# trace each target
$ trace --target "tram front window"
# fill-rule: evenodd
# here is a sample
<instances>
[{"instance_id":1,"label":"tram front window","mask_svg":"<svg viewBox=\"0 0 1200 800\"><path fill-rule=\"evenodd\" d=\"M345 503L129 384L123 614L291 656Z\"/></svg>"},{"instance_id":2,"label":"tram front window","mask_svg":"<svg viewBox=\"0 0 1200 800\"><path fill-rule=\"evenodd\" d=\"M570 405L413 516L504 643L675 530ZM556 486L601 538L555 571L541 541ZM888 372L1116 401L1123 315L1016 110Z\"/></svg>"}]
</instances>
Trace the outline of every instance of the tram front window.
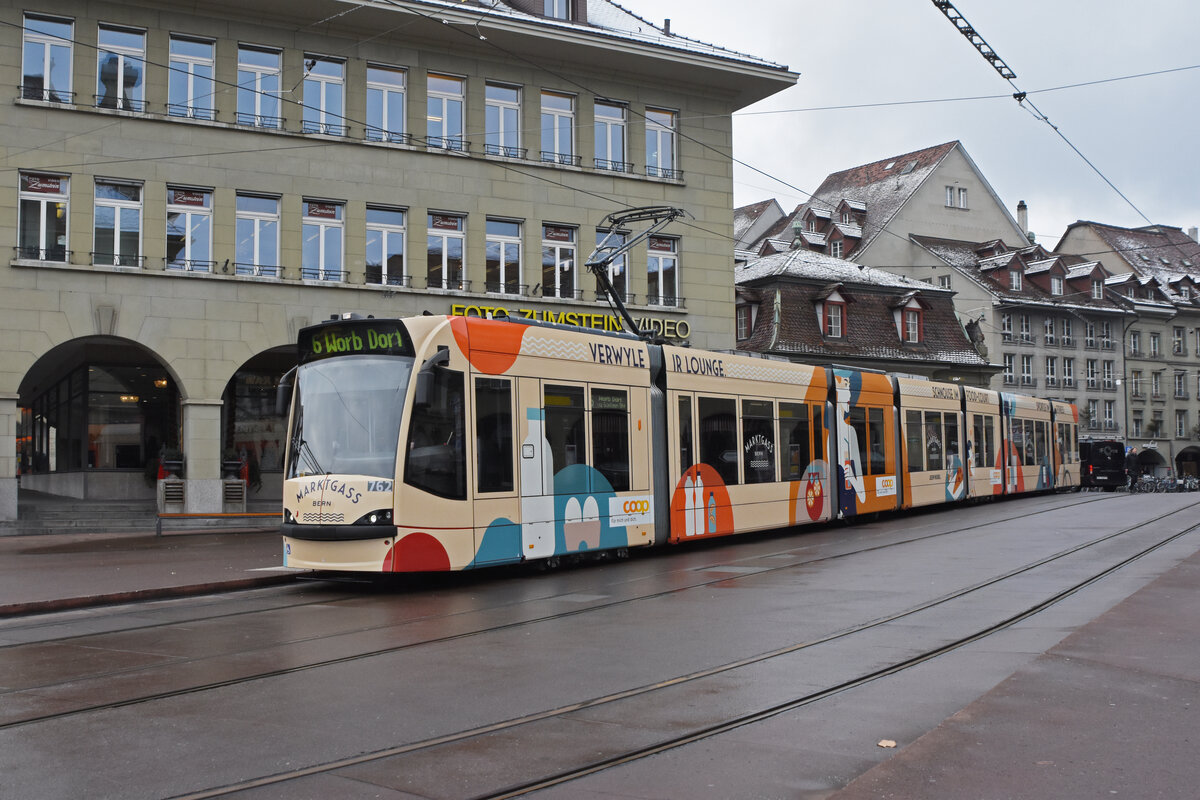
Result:
<instances>
[{"instance_id":1,"label":"tram front window","mask_svg":"<svg viewBox=\"0 0 1200 800\"><path fill-rule=\"evenodd\" d=\"M397 448L406 392L413 368L413 359L405 357L348 356L309 363L298 368L287 478L318 474L362 475L390 479L394 477Z\"/></svg>"}]
</instances>

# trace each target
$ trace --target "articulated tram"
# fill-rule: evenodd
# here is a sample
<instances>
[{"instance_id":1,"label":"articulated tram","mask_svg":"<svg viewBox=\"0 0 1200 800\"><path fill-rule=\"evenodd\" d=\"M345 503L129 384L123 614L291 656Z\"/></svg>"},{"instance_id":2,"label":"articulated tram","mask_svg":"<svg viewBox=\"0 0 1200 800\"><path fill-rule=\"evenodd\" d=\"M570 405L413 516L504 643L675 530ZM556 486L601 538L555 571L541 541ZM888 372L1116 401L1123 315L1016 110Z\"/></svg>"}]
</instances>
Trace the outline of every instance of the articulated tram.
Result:
<instances>
[{"instance_id":1,"label":"articulated tram","mask_svg":"<svg viewBox=\"0 0 1200 800\"><path fill-rule=\"evenodd\" d=\"M292 567L367 572L449 571L687 541L978 498L1079 487L1077 410L1066 403L847 368L815 366L647 342L634 336L553 325L466 317L425 316L405 319L343 318L302 329L298 368L285 388L292 396L283 502L285 564Z\"/></svg>"}]
</instances>

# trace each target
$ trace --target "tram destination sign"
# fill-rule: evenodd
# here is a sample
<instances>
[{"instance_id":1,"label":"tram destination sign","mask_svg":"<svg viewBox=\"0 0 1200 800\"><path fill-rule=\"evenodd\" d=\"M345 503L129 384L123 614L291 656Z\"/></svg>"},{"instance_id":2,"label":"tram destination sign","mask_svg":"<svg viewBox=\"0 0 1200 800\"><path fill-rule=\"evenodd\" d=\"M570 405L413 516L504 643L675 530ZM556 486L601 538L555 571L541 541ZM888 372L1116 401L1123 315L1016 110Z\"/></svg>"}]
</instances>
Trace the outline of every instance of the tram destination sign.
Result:
<instances>
[{"instance_id":1,"label":"tram destination sign","mask_svg":"<svg viewBox=\"0 0 1200 800\"><path fill-rule=\"evenodd\" d=\"M301 363L332 357L352 355L391 355L410 356L414 354L412 343L403 324L397 320L359 319L317 325L302 329L299 335L299 359Z\"/></svg>"}]
</instances>

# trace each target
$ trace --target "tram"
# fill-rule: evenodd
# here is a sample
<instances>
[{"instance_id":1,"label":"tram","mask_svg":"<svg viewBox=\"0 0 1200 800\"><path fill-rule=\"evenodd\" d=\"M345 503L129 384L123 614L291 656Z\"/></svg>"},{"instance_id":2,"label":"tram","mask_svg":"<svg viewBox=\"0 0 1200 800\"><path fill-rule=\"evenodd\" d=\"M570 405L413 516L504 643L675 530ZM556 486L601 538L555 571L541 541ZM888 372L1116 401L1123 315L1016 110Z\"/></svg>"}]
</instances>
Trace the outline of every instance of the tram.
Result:
<instances>
[{"instance_id":1,"label":"tram","mask_svg":"<svg viewBox=\"0 0 1200 800\"><path fill-rule=\"evenodd\" d=\"M459 316L424 316L404 319L336 318L301 330L298 366L284 388L292 396L283 498L285 564L290 567L361 572L449 571L671 544L917 507L1080 486L1076 408L1066 403L856 369L807 365L736 354L707 352L644 340L632 334L595 331L553 324Z\"/></svg>"}]
</instances>

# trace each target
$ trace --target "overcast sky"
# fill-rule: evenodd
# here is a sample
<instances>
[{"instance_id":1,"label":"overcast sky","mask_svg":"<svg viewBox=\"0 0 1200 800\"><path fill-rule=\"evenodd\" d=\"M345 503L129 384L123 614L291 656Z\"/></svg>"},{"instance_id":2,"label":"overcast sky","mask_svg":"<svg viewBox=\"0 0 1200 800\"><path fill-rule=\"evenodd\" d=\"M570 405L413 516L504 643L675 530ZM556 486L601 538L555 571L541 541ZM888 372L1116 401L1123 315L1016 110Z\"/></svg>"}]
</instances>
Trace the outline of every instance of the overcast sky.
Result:
<instances>
[{"instance_id":1,"label":"overcast sky","mask_svg":"<svg viewBox=\"0 0 1200 800\"><path fill-rule=\"evenodd\" d=\"M1082 219L1133 227L1147 224L1137 210L1154 222L1187 228L1200 225L1200 68L1200 35L1200 3L1191 0L954 0L954 6L1016 74L1015 83L1061 132L1132 204L1126 202L1049 126L1012 100L1013 89L929 0L617 0L655 25L670 17L672 32L771 60L801 74L797 85L734 115L734 157L792 186L735 165L735 204L739 206L775 196L787 212L807 199L827 174L951 140L960 141L1011 213L1020 199L1030 205L1030 229L1051 249L1070 222ZM1038 90L1164 70L1175 72L1056 91ZM805 110L825 107L904 102L911 104L842 110ZM922 101L991 95L1001 98L913 104Z\"/></svg>"}]
</instances>

